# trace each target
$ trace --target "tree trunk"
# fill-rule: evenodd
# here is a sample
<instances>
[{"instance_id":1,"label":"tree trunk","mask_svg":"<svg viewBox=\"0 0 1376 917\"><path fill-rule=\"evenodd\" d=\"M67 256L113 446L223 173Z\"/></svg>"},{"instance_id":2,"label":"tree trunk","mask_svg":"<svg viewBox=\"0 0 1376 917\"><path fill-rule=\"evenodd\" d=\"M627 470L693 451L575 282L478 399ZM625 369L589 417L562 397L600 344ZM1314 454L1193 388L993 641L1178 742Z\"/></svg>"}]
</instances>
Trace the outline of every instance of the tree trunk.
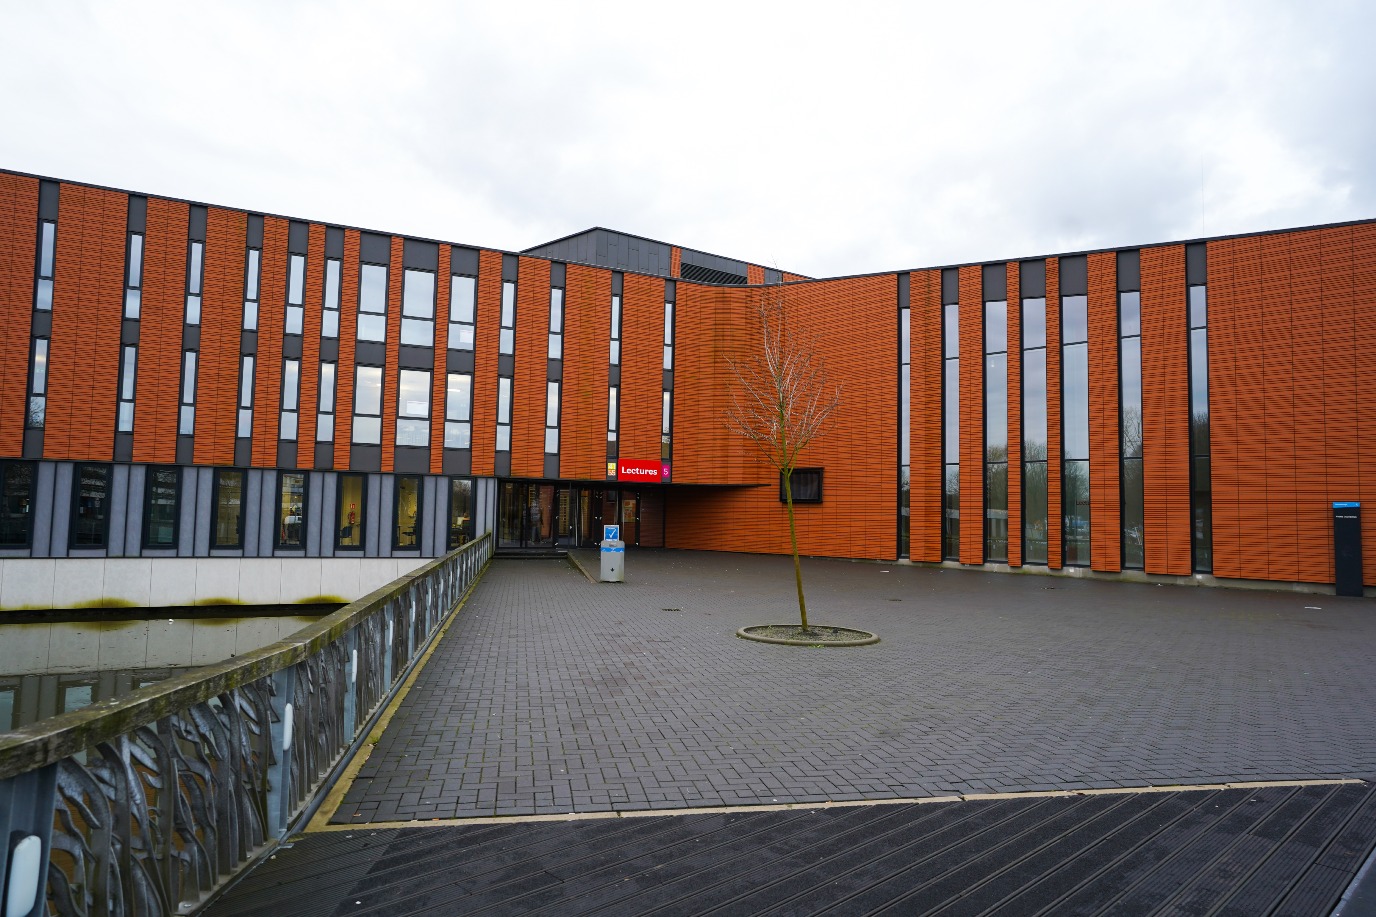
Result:
<instances>
[{"instance_id":1,"label":"tree trunk","mask_svg":"<svg viewBox=\"0 0 1376 917\"><path fill-rule=\"evenodd\" d=\"M792 496L791 491L791 468L783 473L784 486L790 531L796 585L801 622L801 628L803 632L809 632L807 613L802 580Z\"/></svg>"}]
</instances>

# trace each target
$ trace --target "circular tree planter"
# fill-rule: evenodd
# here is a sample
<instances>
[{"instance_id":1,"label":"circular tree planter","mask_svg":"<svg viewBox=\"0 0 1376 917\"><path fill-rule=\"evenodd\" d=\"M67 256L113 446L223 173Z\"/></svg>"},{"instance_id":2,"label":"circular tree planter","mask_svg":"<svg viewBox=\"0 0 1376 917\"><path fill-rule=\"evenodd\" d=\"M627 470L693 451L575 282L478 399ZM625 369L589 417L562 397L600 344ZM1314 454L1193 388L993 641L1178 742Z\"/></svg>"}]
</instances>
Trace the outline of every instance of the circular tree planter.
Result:
<instances>
[{"instance_id":1,"label":"circular tree planter","mask_svg":"<svg viewBox=\"0 0 1376 917\"><path fill-rule=\"evenodd\" d=\"M738 637L759 642L795 646L862 646L878 643L880 638L871 632L856 629L823 625L815 625L805 632L797 625L768 624L742 627L735 633Z\"/></svg>"}]
</instances>

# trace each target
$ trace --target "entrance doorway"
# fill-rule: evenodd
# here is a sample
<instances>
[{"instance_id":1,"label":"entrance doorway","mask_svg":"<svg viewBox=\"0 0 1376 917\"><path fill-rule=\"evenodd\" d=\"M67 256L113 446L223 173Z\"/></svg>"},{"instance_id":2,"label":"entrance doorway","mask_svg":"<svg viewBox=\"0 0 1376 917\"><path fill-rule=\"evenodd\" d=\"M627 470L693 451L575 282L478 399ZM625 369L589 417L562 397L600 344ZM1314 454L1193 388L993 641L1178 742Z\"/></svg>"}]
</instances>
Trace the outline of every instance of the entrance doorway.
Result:
<instances>
[{"instance_id":1,"label":"entrance doorway","mask_svg":"<svg viewBox=\"0 0 1376 917\"><path fill-rule=\"evenodd\" d=\"M654 491L562 483L502 481L499 488L497 546L501 548L593 547L601 540L604 523L621 525L621 539L629 546L661 544L662 496ZM651 518L647 523L642 514L652 509ZM652 535L647 542L642 535ZM643 531L648 524L652 529Z\"/></svg>"}]
</instances>

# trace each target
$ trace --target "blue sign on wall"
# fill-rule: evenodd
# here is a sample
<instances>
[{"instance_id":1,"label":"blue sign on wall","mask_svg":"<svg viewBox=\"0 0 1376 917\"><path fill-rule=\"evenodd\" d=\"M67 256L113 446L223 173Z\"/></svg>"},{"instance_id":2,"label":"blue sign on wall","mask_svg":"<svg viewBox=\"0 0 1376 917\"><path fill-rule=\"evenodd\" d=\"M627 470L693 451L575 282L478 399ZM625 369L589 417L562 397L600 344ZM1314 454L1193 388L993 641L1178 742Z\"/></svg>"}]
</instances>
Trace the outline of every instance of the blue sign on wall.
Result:
<instances>
[{"instance_id":1,"label":"blue sign on wall","mask_svg":"<svg viewBox=\"0 0 1376 917\"><path fill-rule=\"evenodd\" d=\"M604 540L619 540L619 525L604 525Z\"/></svg>"},{"instance_id":2,"label":"blue sign on wall","mask_svg":"<svg viewBox=\"0 0 1376 917\"><path fill-rule=\"evenodd\" d=\"M1359 508L1361 504L1358 502L1332 502L1332 508Z\"/></svg>"}]
</instances>

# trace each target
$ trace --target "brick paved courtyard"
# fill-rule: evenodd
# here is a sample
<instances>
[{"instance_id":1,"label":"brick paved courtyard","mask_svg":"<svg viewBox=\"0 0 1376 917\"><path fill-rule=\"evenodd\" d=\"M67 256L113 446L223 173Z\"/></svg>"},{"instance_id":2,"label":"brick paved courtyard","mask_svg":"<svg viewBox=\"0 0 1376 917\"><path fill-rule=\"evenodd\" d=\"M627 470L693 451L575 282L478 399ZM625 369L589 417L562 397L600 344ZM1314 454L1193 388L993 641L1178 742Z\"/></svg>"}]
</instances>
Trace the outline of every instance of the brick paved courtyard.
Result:
<instances>
[{"instance_id":1,"label":"brick paved courtyard","mask_svg":"<svg viewBox=\"0 0 1376 917\"><path fill-rule=\"evenodd\" d=\"M418 679L333 817L336 823L786 802L919 797L948 794L1376 775L1376 607L1368 599L1113 583L834 561L805 561L811 619L875 630L884 642L858 649L807 649L758 644L733 637L738 626L796 617L789 558L646 551L628 555L628 584L598 586L561 561L497 560Z\"/></svg>"}]
</instances>

